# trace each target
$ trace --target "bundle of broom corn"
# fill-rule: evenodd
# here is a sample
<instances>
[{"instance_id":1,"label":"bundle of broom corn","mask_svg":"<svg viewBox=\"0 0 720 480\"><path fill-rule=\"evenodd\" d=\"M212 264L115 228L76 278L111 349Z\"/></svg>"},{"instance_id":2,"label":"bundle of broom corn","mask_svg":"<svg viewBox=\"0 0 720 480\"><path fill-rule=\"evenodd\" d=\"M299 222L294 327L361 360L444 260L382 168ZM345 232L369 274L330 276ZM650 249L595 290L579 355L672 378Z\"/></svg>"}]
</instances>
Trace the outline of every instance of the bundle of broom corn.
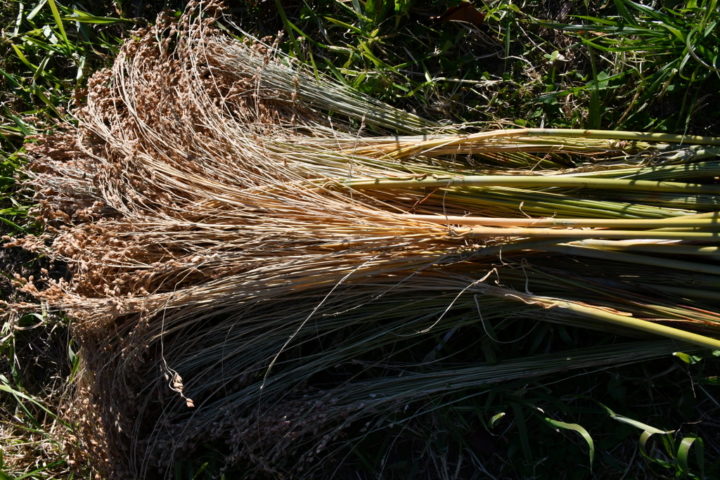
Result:
<instances>
[{"instance_id":1,"label":"bundle of broom corn","mask_svg":"<svg viewBox=\"0 0 720 480\"><path fill-rule=\"evenodd\" d=\"M348 448L374 432L419 418L478 395L491 384L578 369L655 359L680 349L719 348L720 224L720 139L679 135L610 131L527 129L474 132L462 126L442 126L368 98L325 77L313 75L265 43L236 37L219 27L217 5L193 4L178 22L165 17L124 44L112 68L94 75L75 121L31 145L29 171L47 233L42 240L24 239L25 245L67 262L73 276L40 289L27 282L25 289L73 318L73 333L82 347L83 368L69 412L100 468L121 479L169 475L180 457L212 447L222 451L225 464L243 466L248 476L326 476L352 469ZM565 351L532 344L533 330L546 321L626 336L623 342L600 342ZM490 359L484 346L507 341L528 345L527 356ZM526 333L515 339L500 338L505 331Z\"/></svg>"}]
</instances>

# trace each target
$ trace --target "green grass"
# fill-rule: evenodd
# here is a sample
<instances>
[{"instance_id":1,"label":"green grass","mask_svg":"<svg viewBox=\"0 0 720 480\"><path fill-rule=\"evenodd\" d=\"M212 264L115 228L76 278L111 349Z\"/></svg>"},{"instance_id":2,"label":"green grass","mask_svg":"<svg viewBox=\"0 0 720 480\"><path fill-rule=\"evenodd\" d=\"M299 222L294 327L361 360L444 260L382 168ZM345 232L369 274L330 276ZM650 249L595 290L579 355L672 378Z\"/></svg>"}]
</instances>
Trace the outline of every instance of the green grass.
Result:
<instances>
[{"instance_id":1,"label":"green grass","mask_svg":"<svg viewBox=\"0 0 720 480\"><path fill-rule=\"evenodd\" d=\"M720 16L717 0L696 0L669 2L655 7L627 0L614 0L616 14L603 17L578 15L573 18L577 23L567 25L553 24L555 28L572 33L597 56L604 56L604 63L608 68L602 71L605 89L612 90L613 99L624 100L621 109L611 112L615 124L637 125L643 128L682 131L699 127L696 117L703 115L715 116L710 103L706 104L705 95L720 87ZM674 115L662 115L669 109L674 109Z\"/></svg>"},{"instance_id":2,"label":"green grass","mask_svg":"<svg viewBox=\"0 0 720 480\"><path fill-rule=\"evenodd\" d=\"M624 0L589 7L590 2L572 1L570 12L547 10L543 2L489 1L475 5L485 19L480 24L438 20L456 1L379 0L353 1L308 0L273 4L248 2L232 11L240 25L252 33L285 32L280 48L314 68L376 98L434 119L472 122L473 126L506 125L541 127L637 129L704 135L720 134L720 81L718 7L715 1L664 2L663 7L652 8ZM701 357L681 353L638 365L494 385L468 402L382 430L359 432L349 453L351 464L370 478L378 465L384 465L385 478L412 478L414 471L408 452L426 452L419 465L436 465L438 478L483 478L485 473L502 478L556 478L557 472L567 472L566 478L620 478L719 478L717 420L720 413L720 360L711 353ZM31 135L51 130L55 121L65 117L77 87L81 89L91 72L110 63L124 34L144 20L125 20L150 14L162 5L152 1L150 11L138 7L144 2L82 3L13 0L0 6L3 29L0 66L0 232L13 235L36 230L28 214L33 194L20 188L23 145ZM0 383L1 427L11 445L0 459L0 478L69 478L71 470L87 476L86 467L73 465L52 429L59 422L51 389L59 389L73 365L63 352L31 348L38 341L68 346L68 341L47 334L63 324L53 320L12 338L9 323L4 324ZM487 361L591 345L598 339L568 327L543 324L534 328L532 338L524 338L520 323L509 318L495 326L483 323L486 334L481 346ZM208 444L202 455L179 462L174 478L208 478L219 469L225 446ZM39 372L48 361L62 364L55 379L44 378ZM420 413L437 405L413 405ZM693 277L675 287L690 286ZM25 453L8 458L22 447ZM240 471L225 474L234 479Z\"/></svg>"},{"instance_id":3,"label":"green grass","mask_svg":"<svg viewBox=\"0 0 720 480\"><path fill-rule=\"evenodd\" d=\"M73 425L67 422L60 413L61 399L66 390L66 381L78 367L78 358L72 351L68 338L67 325L47 315L38 313L26 315L4 324L0 333L0 430L3 444L0 453L0 479L25 479L92 478L91 470L86 461L70 454L74 447L65 444L75 433Z\"/></svg>"},{"instance_id":4,"label":"green grass","mask_svg":"<svg viewBox=\"0 0 720 480\"><path fill-rule=\"evenodd\" d=\"M566 8L549 8L540 2L527 1L518 3L501 0L476 5L483 22L442 21L443 14L458 1L374 1L359 2L308 1L285 4L270 24L285 31L284 49L290 54L352 86L392 104L409 107L429 117L475 122L510 122L525 126L603 128L705 133L717 125L720 118L712 106L717 100L720 78L718 70L718 9L715 1L675 1L654 9L626 0L610 2L567 2Z\"/></svg>"},{"instance_id":5,"label":"green grass","mask_svg":"<svg viewBox=\"0 0 720 480\"><path fill-rule=\"evenodd\" d=\"M42 0L35 2L11 0L0 5L0 17L4 32L0 40L0 221L3 225L0 232L14 234L33 227L27 216L32 193L19 189L17 183L23 179L15 174L23 163L23 145L27 137L48 131L57 120L66 118L75 90L83 86L90 72L109 63L117 49L125 20L86 12L81 4L69 8L54 0ZM96 9L106 13L110 5L95 4Z\"/></svg>"}]
</instances>

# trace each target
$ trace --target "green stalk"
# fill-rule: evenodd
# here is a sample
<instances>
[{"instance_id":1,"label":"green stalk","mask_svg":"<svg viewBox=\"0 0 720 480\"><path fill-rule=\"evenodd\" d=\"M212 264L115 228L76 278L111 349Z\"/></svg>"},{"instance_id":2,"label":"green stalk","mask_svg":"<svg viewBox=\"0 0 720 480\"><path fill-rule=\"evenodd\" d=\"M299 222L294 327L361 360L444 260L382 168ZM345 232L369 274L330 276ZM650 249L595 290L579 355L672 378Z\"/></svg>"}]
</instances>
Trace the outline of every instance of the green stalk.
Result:
<instances>
[{"instance_id":1,"label":"green stalk","mask_svg":"<svg viewBox=\"0 0 720 480\"><path fill-rule=\"evenodd\" d=\"M586 247L593 248L602 250L638 252L653 254L680 255L689 255L702 257L715 260L720 260L720 247L714 246L701 246L678 244L677 243L667 244L628 243L624 242L601 240L585 240L580 244L571 246Z\"/></svg>"},{"instance_id":2,"label":"green stalk","mask_svg":"<svg viewBox=\"0 0 720 480\"><path fill-rule=\"evenodd\" d=\"M529 128L490 131L466 135L443 135L420 141L415 137L399 137L388 143L377 151L398 158L419 154L428 154L441 155L457 153L479 153L514 148L524 151L545 152L551 150L572 150L580 153L584 151L589 153L601 150L640 150L650 148L652 143L659 143L703 145L720 145L720 138L714 137L644 132L575 129L557 129ZM632 142L632 145L622 145L621 141Z\"/></svg>"},{"instance_id":3,"label":"green stalk","mask_svg":"<svg viewBox=\"0 0 720 480\"><path fill-rule=\"evenodd\" d=\"M569 301L550 299L546 299L546 308L558 308L586 317L645 332L692 344L712 349L720 349L720 340L710 337L674 328L664 325L628 316L617 314L604 309L592 307Z\"/></svg>"},{"instance_id":4,"label":"green stalk","mask_svg":"<svg viewBox=\"0 0 720 480\"><path fill-rule=\"evenodd\" d=\"M467 176L445 177L429 176L397 178L382 178L351 180L346 180L341 184L347 187L358 189L373 189L377 190L398 189L433 188L461 186L491 186L589 188L615 190L645 190L653 192L672 192L708 194L720 194L720 186L643 180L604 178L593 178L562 176L524 175L469 175Z\"/></svg>"},{"instance_id":5,"label":"green stalk","mask_svg":"<svg viewBox=\"0 0 720 480\"><path fill-rule=\"evenodd\" d=\"M570 218L504 218L443 215L424 215L408 214L401 216L405 219L440 224L471 225L515 227L542 227L551 226L612 228L617 227L632 228L664 228L668 227L677 228L703 228L720 229L720 223L714 218L697 218L673 217L661 220L653 219L602 219Z\"/></svg>"},{"instance_id":6,"label":"green stalk","mask_svg":"<svg viewBox=\"0 0 720 480\"><path fill-rule=\"evenodd\" d=\"M480 288L487 293L505 298L514 299L529 304L537 305L550 310L559 310L563 313L569 313L595 320L652 334L711 349L720 349L720 340L710 337L674 328L634 317L613 312L607 309L551 297L536 296L502 288L484 286Z\"/></svg>"},{"instance_id":7,"label":"green stalk","mask_svg":"<svg viewBox=\"0 0 720 480\"><path fill-rule=\"evenodd\" d=\"M472 227L464 229L459 229L454 233L472 237L512 237L553 238L598 238L621 239L670 239L702 241L716 241L720 240L720 236L717 232L691 231L643 230L639 231L627 230L579 229L530 228L512 227L505 228L499 227Z\"/></svg>"},{"instance_id":8,"label":"green stalk","mask_svg":"<svg viewBox=\"0 0 720 480\"><path fill-rule=\"evenodd\" d=\"M720 162L713 161L711 162L684 163L675 165L664 165L649 167L614 168L614 169L595 171L585 171L576 173L566 174L567 176L590 177L600 178L604 177L646 179L663 178L672 178L676 179L681 178L696 178L700 177L709 178L720 176Z\"/></svg>"},{"instance_id":9,"label":"green stalk","mask_svg":"<svg viewBox=\"0 0 720 480\"><path fill-rule=\"evenodd\" d=\"M505 211L506 216L517 215L522 204L522 211L530 215L553 217L624 218L653 218L660 219L694 214L694 210L661 207L617 201L600 200L588 198L576 198L569 195L551 192L503 187L468 187L461 190L443 189L437 194L450 204L466 209L498 212Z\"/></svg>"},{"instance_id":10,"label":"green stalk","mask_svg":"<svg viewBox=\"0 0 720 480\"><path fill-rule=\"evenodd\" d=\"M564 137L579 138L606 139L632 141L659 142L681 144L716 145L720 145L720 137L714 137L690 135L628 131L591 130L581 129L557 129L529 128L519 135Z\"/></svg>"},{"instance_id":11,"label":"green stalk","mask_svg":"<svg viewBox=\"0 0 720 480\"><path fill-rule=\"evenodd\" d=\"M642 265L654 266L666 269L673 269L720 276L720 266L705 263L691 262L673 259L627 253L583 246L577 246L565 244L554 246L548 246L545 250L557 253L574 255L578 256L631 263ZM654 233L647 236L654 236Z\"/></svg>"}]
</instances>

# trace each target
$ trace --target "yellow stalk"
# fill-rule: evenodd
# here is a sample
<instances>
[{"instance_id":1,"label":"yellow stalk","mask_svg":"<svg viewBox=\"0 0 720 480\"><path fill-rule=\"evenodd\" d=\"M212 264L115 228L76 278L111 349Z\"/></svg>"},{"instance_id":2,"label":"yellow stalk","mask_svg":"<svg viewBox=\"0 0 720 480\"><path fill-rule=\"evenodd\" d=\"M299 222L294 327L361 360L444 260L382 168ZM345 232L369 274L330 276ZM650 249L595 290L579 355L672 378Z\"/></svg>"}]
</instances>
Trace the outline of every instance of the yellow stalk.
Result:
<instances>
[{"instance_id":1,"label":"yellow stalk","mask_svg":"<svg viewBox=\"0 0 720 480\"><path fill-rule=\"evenodd\" d=\"M397 189L437 188L484 186L533 187L540 188L551 187L574 188L588 188L614 190L623 190L678 193L691 194L720 194L720 185L709 185L643 180L547 175L494 175L432 176L423 175L410 177L369 178L356 180L346 180L341 184L350 188L380 190Z\"/></svg>"},{"instance_id":2,"label":"yellow stalk","mask_svg":"<svg viewBox=\"0 0 720 480\"><path fill-rule=\"evenodd\" d=\"M720 349L720 340L715 338L686 331L634 317L631 314L572 301L549 297L537 296L506 289L488 286L480 286L481 290L489 294L505 298L518 300L528 304L537 305L550 310L559 309L559 310L595 320L665 337L711 349Z\"/></svg>"},{"instance_id":3,"label":"yellow stalk","mask_svg":"<svg viewBox=\"0 0 720 480\"><path fill-rule=\"evenodd\" d=\"M720 340L715 338L690 332L626 315L617 314L605 309L584 305L580 303L549 298L540 300L545 308L557 308L581 315L586 317L645 332L677 340L712 349L720 349Z\"/></svg>"},{"instance_id":4,"label":"yellow stalk","mask_svg":"<svg viewBox=\"0 0 720 480\"><path fill-rule=\"evenodd\" d=\"M619 239L672 239L702 241L720 241L720 236L719 232L691 231L645 230L638 231L632 230L616 230L569 228L533 228L511 227L504 228L500 227L471 227L453 231L457 234L472 237L512 237L553 238L596 238Z\"/></svg>"},{"instance_id":5,"label":"yellow stalk","mask_svg":"<svg viewBox=\"0 0 720 480\"><path fill-rule=\"evenodd\" d=\"M720 222L712 218L699 218L692 216L673 217L666 219L596 219L574 218L507 218L441 215L429 215L407 214L403 218L410 220L447 225L451 224L460 225L496 226L509 227L544 227L555 226L613 228L617 227L628 228L663 228L667 227L680 228L696 227L701 228L715 227L720 229Z\"/></svg>"},{"instance_id":6,"label":"yellow stalk","mask_svg":"<svg viewBox=\"0 0 720 480\"><path fill-rule=\"evenodd\" d=\"M570 151L591 153L596 151L619 150L627 151L650 148L651 143L667 143L685 145L720 145L720 138L700 136L642 132L569 129L553 129L530 128L502 130L464 135L443 135L421 140L416 137L401 137L389 140L385 143L378 143L353 150L357 153L360 149L366 154L379 153L397 158L421 154L434 156L452 154L483 153L513 148L519 151L541 152L546 151Z\"/></svg>"}]
</instances>

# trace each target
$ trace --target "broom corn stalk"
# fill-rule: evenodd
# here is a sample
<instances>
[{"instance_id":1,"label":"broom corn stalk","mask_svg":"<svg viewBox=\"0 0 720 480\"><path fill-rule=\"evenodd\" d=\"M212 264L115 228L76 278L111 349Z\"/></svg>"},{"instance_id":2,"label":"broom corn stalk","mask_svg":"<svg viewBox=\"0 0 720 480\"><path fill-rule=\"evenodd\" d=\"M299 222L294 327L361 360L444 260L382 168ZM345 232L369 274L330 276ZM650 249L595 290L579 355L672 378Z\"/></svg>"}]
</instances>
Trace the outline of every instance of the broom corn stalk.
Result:
<instances>
[{"instance_id":1,"label":"broom corn stalk","mask_svg":"<svg viewBox=\"0 0 720 480\"><path fill-rule=\"evenodd\" d=\"M428 215L406 214L404 218L415 221L459 225L474 225L508 227L581 227L606 228L625 227L635 229L654 229L671 227L720 229L720 222L712 218L699 218L690 215L663 219L603 219L581 218L508 218L463 216L449 215L445 216L439 215Z\"/></svg>"},{"instance_id":2,"label":"broom corn stalk","mask_svg":"<svg viewBox=\"0 0 720 480\"><path fill-rule=\"evenodd\" d=\"M86 104L75 112L77 121L27 146L40 219L52 226L41 241L28 237L24 244L67 262L72 274L67 280L26 281L25 290L70 315L87 357L77 404L93 410L84 419L112 418L101 433L94 424L82 429L100 459L110 455L136 479L172 471L173 458L212 438L234 439L232 456L253 476L266 476L268 464L281 476L293 477L299 460L322 465L325 442L336 441L361 421L403 417L409 401L443 405L443 392L475 389L480 382L496 382L572 369L563 350L524 360L527 345L543 341L531 328L540 320L591 328L599 346L577 354L586 367L612 365L669 354L669 343L639 341L617 346L611 335L637 332L670 338L692 348L719 348L720 302L709 295L720 283L717 264L719 198L717 138L654 133L559 129L522 129L469 133L467 124L444 127L365 96L333 80L308 71L267 44L236 41L202 18L206 11L195 5L175 25L167 16L122 47L113 66L90 80ZM518 357L509 362L472 362L497 347L495 332L519 338L502 344Z\"/></svg>"},{"instance_id":3,"label":"broom corn stalk","mask_svg":"<svg viewBox=\"0 0 720 480\"><path fill-rule=\"evenodd\" d=\"M383 189L387 190L398 189L437 188L490 186L523 187L532 187L545 188L549 187L568 188L586 188L614 190L660 192L694 194L720 194L720 185L709 185L626 179L591 178L571 176L515 175L510 176L496 175L470 175L442 178L425 176L406 178L379 178L355 180L350 180L343 182L344 186L357 189Z\"/></svg>"}]
</instances>

